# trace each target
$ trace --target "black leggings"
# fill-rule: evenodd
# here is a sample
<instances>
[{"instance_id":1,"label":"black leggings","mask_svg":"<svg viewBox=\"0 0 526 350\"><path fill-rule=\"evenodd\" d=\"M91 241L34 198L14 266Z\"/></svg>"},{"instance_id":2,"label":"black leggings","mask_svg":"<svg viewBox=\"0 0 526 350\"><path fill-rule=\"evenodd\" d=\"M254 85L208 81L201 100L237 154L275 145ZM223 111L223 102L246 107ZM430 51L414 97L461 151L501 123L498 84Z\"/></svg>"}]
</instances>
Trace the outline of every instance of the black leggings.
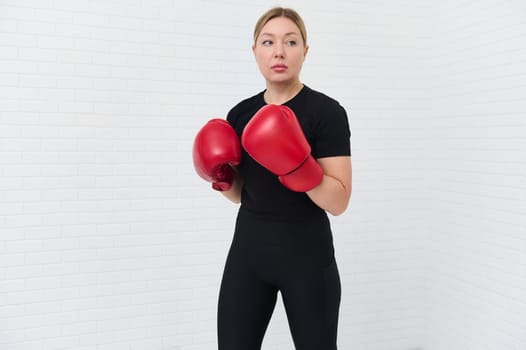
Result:
<instances>
[{"instance_id":1,"label":"black leggings","mask_svg":"<svg viewBox=\"0 0 526 350\"><path fill-rule=\"evenodd\" d=\"M218 338L219 350L259 350L266 330L276 304L277 292L281 293L292 337L297 350L336 350L337 329L341 290L339 275L335 259L331 231L327 216L296 222L289 222L262 218L246 211L240 210L237 220L234 238L227 258L220 291L218 307Z\"/></svg>"}]
</instances>

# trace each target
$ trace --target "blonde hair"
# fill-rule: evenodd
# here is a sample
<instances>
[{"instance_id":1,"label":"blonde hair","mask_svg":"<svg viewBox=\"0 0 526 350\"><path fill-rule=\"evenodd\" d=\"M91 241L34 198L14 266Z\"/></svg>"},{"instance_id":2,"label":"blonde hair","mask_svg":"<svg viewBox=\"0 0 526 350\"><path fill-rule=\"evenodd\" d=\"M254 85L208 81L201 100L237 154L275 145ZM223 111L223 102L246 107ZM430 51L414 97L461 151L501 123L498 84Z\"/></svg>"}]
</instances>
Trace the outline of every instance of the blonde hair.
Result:
<instances>
[{"instance_id":1,"label":"blonde hair","mask_svg":"<svg viewBox=\"0 0 526 350\"><path fill-rule=\"evenodd\" d=\"M253 36L254 42L255 43L263 27L271 20L278 17L285 17L291 20L298 28L302 37L305 47L307 44L307 34L306 27L303 20L299 14L294 10L290 8L278 7L274 7L267 11L260 17L256 23Z\"/></svg>"}]
</instances>

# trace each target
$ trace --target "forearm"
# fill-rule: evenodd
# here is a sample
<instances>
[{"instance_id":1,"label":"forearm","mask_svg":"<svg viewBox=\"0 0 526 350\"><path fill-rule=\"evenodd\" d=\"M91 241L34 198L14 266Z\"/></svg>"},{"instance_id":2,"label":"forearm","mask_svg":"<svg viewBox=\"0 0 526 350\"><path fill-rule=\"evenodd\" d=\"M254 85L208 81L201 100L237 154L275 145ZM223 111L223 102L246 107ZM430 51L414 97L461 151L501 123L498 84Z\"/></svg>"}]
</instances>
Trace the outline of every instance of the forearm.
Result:
<instances>
[{"instance_id":1,"label":"forearm","mask_svg":"<svg viewBox=\"0 0 526 350\"><path fill-rule=\"evenodd\" d=\"M233 183L230 189L226 191L221 191L221 192L226 198L235 203L240 203L241 199L241 191L243 184L243 180L239 174L237 172Z\"/></svg>"},{"instance_id":2,"label":"forearm","mask_svg":"<svg viewBox=\"0 0 526 350\"><path fill-rule=\"evenodd\" d=\"M323 209L335 216L341 215L347 208L350 200L351 190L350 186L345 186L342 182L337 179L327 175L324 175L322 182L315 188L307 192L307 194L314 203Z\"/></svg>"},{"instance_id":3,"label":"forearm","mask_svg":"<svg viewBox=\"0 0 526 350\"><path fill-rule=\"evenodd\" d=\"M321 208L336 216L342 214L347 208L350 200L352 189L352 167L350 157L336 157L332 158L327 158L317 159L324 172L323 180L318 186L307 192L307 194L313 202Z\"/></svg>"}]
</instances>

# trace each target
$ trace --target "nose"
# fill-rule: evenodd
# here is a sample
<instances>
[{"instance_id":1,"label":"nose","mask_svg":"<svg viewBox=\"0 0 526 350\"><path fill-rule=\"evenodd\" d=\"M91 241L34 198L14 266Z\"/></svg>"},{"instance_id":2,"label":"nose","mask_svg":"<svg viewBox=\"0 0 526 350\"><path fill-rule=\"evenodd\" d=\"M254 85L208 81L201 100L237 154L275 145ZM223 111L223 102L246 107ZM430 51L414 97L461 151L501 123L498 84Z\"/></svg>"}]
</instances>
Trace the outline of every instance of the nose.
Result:
<instances>
[{"instance_id":1,"label":"nose","mask_svg":"<svg viewBox=\"0 0 526 350\"><path fill-rule=\"evenodd\" d=\"M276 58L283 58L284 56L284 50L282 45L275 45L274 56Z\"/></svg>"}]
</instances>

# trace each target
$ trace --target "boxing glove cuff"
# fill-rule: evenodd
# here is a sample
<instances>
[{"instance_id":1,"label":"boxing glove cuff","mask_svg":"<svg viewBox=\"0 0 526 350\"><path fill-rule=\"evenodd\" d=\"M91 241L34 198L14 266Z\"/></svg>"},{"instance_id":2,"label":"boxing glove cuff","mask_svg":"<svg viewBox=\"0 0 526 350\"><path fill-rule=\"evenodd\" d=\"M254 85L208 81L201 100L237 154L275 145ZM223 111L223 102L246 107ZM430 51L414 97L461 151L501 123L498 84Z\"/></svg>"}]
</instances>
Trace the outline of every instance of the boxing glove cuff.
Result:
<instances>
[{"instance_id":1,"label":"boxing glove cuff","mask_svg":"<svg viewBox=\"0 0 526 350\"><path fill-rule=\"evenodd\" d=\"M315 159L310 155L299 167L292 172L288 174L279 176L279 180L284 186L293 191L300 192L306 192L318 186L321 182L323 178L323 171L320 166Z\"/></svg>"},{"instance_id":2,"label":"boxing glove cuff","mask_svg":"<svg viewBox=\"0 0 526 350\"><path fill-rule=\"evenodd\" d=\"M230 189L234 181L235 176L235 172L231 166L227 164L220 166L216 171L216 177L217 177L216 181L212 182L212 188L217 191L226 191Z\"/></svg>"}]
</instances>

